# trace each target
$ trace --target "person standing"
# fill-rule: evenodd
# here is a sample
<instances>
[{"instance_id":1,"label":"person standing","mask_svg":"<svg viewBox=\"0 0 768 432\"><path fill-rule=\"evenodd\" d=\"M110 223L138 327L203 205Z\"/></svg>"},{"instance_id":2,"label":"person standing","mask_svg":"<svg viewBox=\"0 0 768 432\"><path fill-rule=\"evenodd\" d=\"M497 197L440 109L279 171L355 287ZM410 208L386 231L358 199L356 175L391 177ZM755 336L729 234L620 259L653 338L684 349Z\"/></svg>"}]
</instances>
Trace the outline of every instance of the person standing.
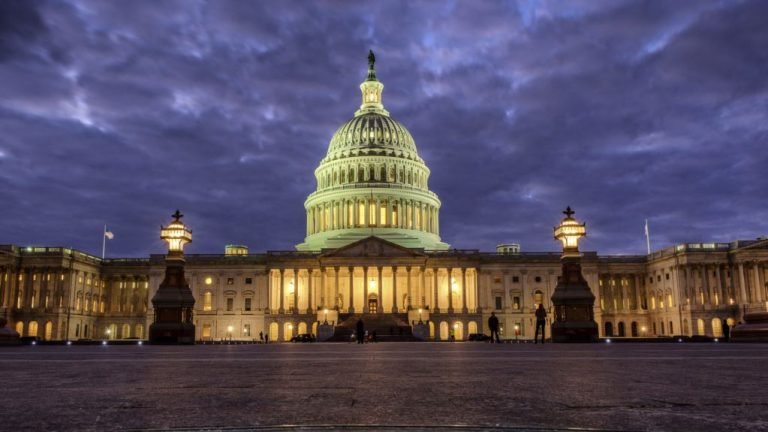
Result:
<instances>
[{"instance_id":1,"label":"person standing","mask_svg":"<svg viewBox=\"0 0 768 432\"><path fill-rule=\"evenodd\" d=\"M730 327L726 318L722 320L722 325L723 337L724 341L728 342L730 338Z\"/></svg>"},{"instance_id":2,"label":"person standing","mask_svg":"<svg viewBox=\"0 0 768 432\"><path fill-rule=\"evenodd\" d=\"M260 331L259 334L260 342L263 343L264 343L264 336L263 331Z\"/></svg>"},{"instance_id":3,"label":"person standing","mask_svg":"<svg viewBox=\"0 0 768 432\"><path fill-rule=\"evenodd\" d=\"M496 343L500 343L499 332L499 319L495 316L495 312L492 312L488 320L488 325L491 333L491 337L490 342L494 344L494 334L496 339Z\"/></svg>"},{"instance_id":4,"label":"person standing","mask_svg":"<svg viewBox=\"0 0 768 432\"><path fill-rule=\"evenodd\" d=\"M362 344L364 343L365 333L364 324L362 319L359 319L356 325L356 332L357 342L358 344Z\"/></svg>"},{"instance_id":5,"label":"person standing","mask_svg":"<svg viewBox=\"0 0 768 432\"><path fill-rule=\"evenodd\" d=\"M535 332L534 343L537 343L539 331L541 330L541 342L543 345L545 338L545 330L547 313L543 306L543 304L539 304L537 309L535 313L536 319L536 327Z\"/></svg>"}]
</instances>

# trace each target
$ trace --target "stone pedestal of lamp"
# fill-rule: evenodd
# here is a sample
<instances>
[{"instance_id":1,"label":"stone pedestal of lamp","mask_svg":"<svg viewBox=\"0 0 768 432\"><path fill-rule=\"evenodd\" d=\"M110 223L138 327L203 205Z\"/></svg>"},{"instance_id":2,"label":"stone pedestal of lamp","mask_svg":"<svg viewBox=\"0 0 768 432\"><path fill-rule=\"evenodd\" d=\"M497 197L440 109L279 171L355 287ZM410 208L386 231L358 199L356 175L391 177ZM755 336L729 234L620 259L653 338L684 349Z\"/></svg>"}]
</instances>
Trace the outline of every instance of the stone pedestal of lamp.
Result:
<instances>
[{"instance_id":1,"label":"stone pedestal of lamp","mask_svg":"<svg viewBox=\"0 0 768 432\"><path fill-rule=\"evenodd\" d=\"M165 276L157 291L151 300L155 311L155 318L149 329L149 341L153 344L195 344L195 327L193 323L193 309L195 301L184 275L184 265L183 248L184 244L191 242L191 232L180 220L183 216L178 211L172 216L176 219L161 230L161 238L169 243L169 251L166 257L166 267Z\"/></svg>"}]
</instances>

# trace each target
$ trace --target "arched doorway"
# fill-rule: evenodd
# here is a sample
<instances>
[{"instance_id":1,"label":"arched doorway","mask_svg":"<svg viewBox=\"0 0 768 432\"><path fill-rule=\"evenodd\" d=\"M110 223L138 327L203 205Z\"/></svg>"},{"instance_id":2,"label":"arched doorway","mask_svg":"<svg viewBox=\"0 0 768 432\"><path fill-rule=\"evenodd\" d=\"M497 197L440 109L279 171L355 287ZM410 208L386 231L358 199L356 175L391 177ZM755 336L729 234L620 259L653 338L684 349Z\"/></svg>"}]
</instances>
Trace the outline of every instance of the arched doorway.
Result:
<instances>
[{"instance_id":1,"label":"arched doorway","mask_svg":"<svg viewBox=\"0 0 768 432\"><path fill-rule=\"evenodd\" d=\"M135 327L135 332L134 336L139 337L137 338L143 339L144 337L144 328L142 324L136 324Z\"/></svg>"},{"instance_id":2,"label":"arched doorway","mask_svg":"<svg viewBox=\"0 0 768 432\"><path fill-rule=\"evenodd\" d=\"M17 333L21 336L23 336L24 325L23 321L18 321L17 323L16 321L15 329Z\"/></svg>"},{"instance_id":3,"label":"arched doorway","mask_svg":"<svg viewBox=\"0 0 768 432\"><path fill-rule=\"evenodd\" d=\"M464 326L462 322L458 321L453 324L454 338L454 340L458 341L462 341L464 338Z\"/></svg>"},{"instance_id":4,"label":"arched doorway","mask_svg":"<svg viewBox=\"0 0 768 432\"><path fill-rule=\"evenodd\" d=\"M638 326L637 322L633 321L632 323L631 321L631 336L634 337L638 337Z\"/></svg>"},{"instance_id":5,"label":"arched doorway","mask_svg":"<svg viewBox=\"0 0 768 432\"><path fill-rule=\"evenodd\" d=\"M51 321L47 321L44 328L44 334L43 339L46 340L50 340L52 339L53 331L53 324Z\"/></svg>"},{"instance_id":6,"label":"arched doorway","mask_svg":"<svg viewBox=\"0 0 768 432\"><path fill-rule=\"evenodd\" d=\"M609 321L604 323L604 334L606 337L610 337L613 336L613 326L611 322Z\"/></svg>"},{"instance_id":7,"label":"arched doorway","mask_svg":"<svg viewBox=\"0 0 768 432\"><path fill-rule=\"evenodd\" d=\"M276 322L271 322L269 328L269 340L275 342L279 341L279 324Z\"/></svg>"},{"instance_id":8,"label":"arched doorway","mask_svg":"<svg viewBox=\"0 0 768 432\"><path fill-rule=\"evenodd\" d=\"M470 334L478 333L478 326L476 322L474 321L470 321L468 324L468 328L467 333Z\"/></svg>"},{"instance_id":9,"label":"arched doorway","mask_svg":"<svg viewBox=\"0 0 768 432\"><path fill-rule=\"evenodd\" d=\"M312 334L315 336L317 336L317 332L318 322L314 322L312 325L311 330L312 328Z\"/></svg>"},{"instance_id":10,"label":"arched doorway","mask_svg":"<svg viewBox=\"0 0 768 432\"><path fill-rule=\"evenodd\" d=\"M433 321L429 321L429 335L430 339L435 339L435 326Z\"/></svg>"},{"instance_id":11,"label":"arched doorway","mask_svg":"<svg viewBox=\"0 0 768 432\"><path fill-rule=\"evenodd\" d=\"M440 340L449 340L449 326L447 322L443 321L440 324Z\"/></svg>"},{"instance_id":12,"label":"arched doorway","mask_svg":"<svg viewBox=\"0 0 768 432\"><path fill-rule=\"evenodd\" d=\"M110 324L107 329L106 331L106 335L107 339L113 339L117 338L117 325L115 324Z\"/></svg>"},{"instance_id":13,"label":"arched doorway","mask_svg":"<svg viewBox=\"0 0 768 432\"><path fill-rule=\"evenodd\" d=\"M285 323L284 322L283 331L283 341L290 341L290 340L294 335L294 327L293 323L289 322Z\"/></svg>"},{"instance_id":14,"label":"arched doorway","mask_svg":"<svg viewBox=\"0 0 768 432\"><path fill-rule=\"evenodd\" d=\"M685 336L689 335L689 328L687 319L684 319L683 322L683 327L682 331Z\"/></svg>"},{"instance_id":15,"label":"arched doorway","mask_svg":"<svg viewBox=\"0 0 768 432\"><path fill-rule=\"evenodd\" d=\"M298 334L306 334L307 332L307 324L304 322L300 322L298 326Z\"/></svg>"},{"instance_id":16,"label":"arched doorway","mask_svg":"<svg viewBox=\"0 0 768 432\"><path fill-rule=\"evenodd\" d=\"M697 331L698 335L706 335L705 327L705 323L703 319L699 318L697 321Z\"/></svg>"},{"instance_id":17,"label":"arched doorway","mask_svg":"<svg viewBox=\"0 0 768 432\"><path fill-rule=\"evenodd\" d=\"M37 321L30 321L28 327L28 336L38 337L38 325Z\"/></svg>"},{"instance_id":18,"label":"arched doorway","mask_svg":"<svg viewBox=\"0 0 768 432\"><path fill-rule=\"evenodd\" d=\"M712 326L713 336L716 337L721 337L723 336L722 327L722 321L718 318L716 317L711 320Z\"/></svg>"},{"instance_id":19,"label":"arched doorway","mask_svg":"<svg viewBox=\"0 0 768 432\"><path fill-rule=\"evenodd\" d=\"M625 331L625 325L623 321L620 321L618 324L618 336L620 337L624 337L626 336Z\"/></svg>"},{"instance_id":20,"label":"arched doorway","mask_svg":"<svg viewBox=\"0 0 768 432\"><path fill-rule=\"evenodd\" d=\"M126 323L127 324L123 324L122 328L121 337L123 339L129 338L131 336L130 333L130 325Z\"/></svg>"}]
</instances>

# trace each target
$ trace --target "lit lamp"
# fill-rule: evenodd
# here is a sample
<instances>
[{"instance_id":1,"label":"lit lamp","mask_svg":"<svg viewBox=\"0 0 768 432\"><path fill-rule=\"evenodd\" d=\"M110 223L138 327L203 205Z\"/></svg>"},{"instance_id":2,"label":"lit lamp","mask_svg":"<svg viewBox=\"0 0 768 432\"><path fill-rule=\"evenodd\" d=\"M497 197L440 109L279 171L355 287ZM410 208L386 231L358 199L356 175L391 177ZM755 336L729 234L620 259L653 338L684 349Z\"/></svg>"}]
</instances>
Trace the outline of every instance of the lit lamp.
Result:
<instances>
[{"instance_id":1,"label":"lit lamp","mask_svg":"<svg viewBox=\"0 0 768 432\"><path fill-rule=\"evenodd\" d=\"M232 338L233 326L231 325L230 324L227 328L229 340L231 343Z\"/></svg>"},{"instance_id":2,"label":"lit lamp","mask_svg":"<svg viewBox=\"0 0 768 432\"><path fill-rule=\"evenodd\" d=\"M192 231L180 220L183 216L178 210L172 215L174 219L165 227L161 226L160 238L168 243L168 253L165 259L165 275L151 301L154 309L154 321L150 327L149 334L150 342L156 344L194 344L195 332L195 327L193 323L193 309L195 301L184 274L184 268L185 262L183 252L184 245L192 241Z\"/></svg>"},{"instance_id":3,"label":"lit lamp","mask_svg":"<svg viewBox=\"0 0 768 432\"><path fill-rule=\"evenodd\" d=\"M419 314L419 322L420 324L423 323L422 316L422 310L421 308L418 310Z\"/></svg>"},{"instance_id":4,"label":"lit lamp","mask_svg":"<svg viewBox=\"0 0 768 432\"><path fill-rule=\"evenodd\" d=\"M328 324L327 317L328 310L326 307L324 310L324 324Z\"/></svg>"},{"instance_id":5,"label":"lit lamp","mask_svg":"<svg viewBox=\"0 0 768 432\"><path fill-rule=\"evenodd\" d=\"M181 222L182 215L178 210L172 215L175 219L165 227L161 227L161 239L168 243L168 256L183 256L183 251L184 245L192 241L192 231Z\"/></svg>"},{"instance_id":6,"label":"lit lamp","mask_svg":"<svg viewBox=\"0 0 768 432\"><path fill-rule=\"evenodd\" d=\"M561 221L559 226L555 227L554 232L555 239L561 241L563 245L563 257L570 256L578 256L578 243L579 239L586 236L586 231L585 224L581 224L572 217L575 213L569 206L563 213L567 216Z\"/></svg>"},{"instance_id":7,"label":"lit lamp","mask_svg":"<svg viewBox=\"0 0 768 432\"><path fill-rule=\"evenodd\" d=\"M112 330L108 329L104 332L106 333L106 338L109 339L110 339L111 331Z\"/></svg>"},{"instance_id":8,"label":"lit lamp","mask_svg":"<svg viewBox=\"0 0 768 432\"><path fill-rule=\"evenodd\" d=\"M578 240L586 235L585 224L578 222L573 216L575 212L569 206L564 212L565 216L554 230L554 238L562 243L563 249L561 258L562 272L551 298L555 311L555 319L551 326L551 335L553 342L596 342L598 338L598 329L593 310L595 297L581 271L581 258L578 248Z\"/></svg>"},{"instance_id":9,"label":"lit lamp","mask_svg":"<svg viewBox=\"0 0 768 432\"><path fill-rule=\"evenodd\" d=\"M517 324L515 324L514 327L515 333L515 337L517 343L518 339L520 331L520 326Z\"/></svg>"}]
</instances>

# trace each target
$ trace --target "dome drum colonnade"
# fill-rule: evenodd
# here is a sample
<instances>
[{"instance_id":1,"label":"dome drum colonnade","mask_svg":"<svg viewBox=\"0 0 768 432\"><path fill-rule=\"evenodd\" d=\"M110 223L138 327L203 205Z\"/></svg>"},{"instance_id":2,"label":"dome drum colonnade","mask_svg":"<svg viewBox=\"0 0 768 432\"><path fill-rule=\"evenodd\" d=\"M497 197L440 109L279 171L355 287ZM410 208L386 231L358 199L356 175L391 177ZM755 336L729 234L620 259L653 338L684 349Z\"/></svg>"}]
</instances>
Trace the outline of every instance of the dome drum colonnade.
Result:
<instances>
[{"instance_id":1,"label":"dome drum colonnade","mask_svg":"<svg viewBox=\"0 0 768 432\"><path fill-rule=\"evenodd\" d=\"M328 152L315 171L318 189L308 197L305 203L307 228L305 242L296 246L299 251L315 251L338 248L372 235L388 240L405 247L429 250L446 250L450 246L439 239L439 216L440 200L428 187L429 169L419 156L412 135L384 109L382 102L383 85L376 77L374 66L375 59L371 52L367 79L361 84L362 102L354 117L339 127L330 142Z\"/></svg>"}]
</instances>

